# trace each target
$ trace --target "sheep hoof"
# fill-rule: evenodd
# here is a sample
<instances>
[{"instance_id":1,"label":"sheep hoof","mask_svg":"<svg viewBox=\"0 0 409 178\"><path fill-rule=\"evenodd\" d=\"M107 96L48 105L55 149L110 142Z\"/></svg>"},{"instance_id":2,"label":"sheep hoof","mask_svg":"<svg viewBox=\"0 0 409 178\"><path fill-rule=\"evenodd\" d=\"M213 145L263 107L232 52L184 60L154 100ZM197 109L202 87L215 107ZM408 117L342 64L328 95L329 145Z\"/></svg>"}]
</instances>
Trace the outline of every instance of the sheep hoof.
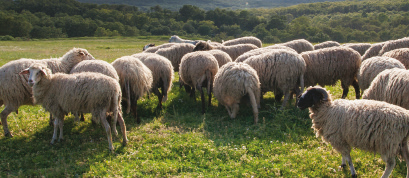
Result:
<instances>
[{"instance_id":1,"label":"sheep hoof","mask_svg":"<svg viewBox=\"0 0 409 178\"><path fill-rule=\"evenodd\" d=\"M126 146L128 141L129 140L124 140L122 144L124 146Z\"/></svg>"},{"instance_id":2,"label":"sheep hoof","mask_svg":"<svg viewBox=\"0 0 409 178\"><path fill-rule=\"evenodd\" d=\"M357 178L357 176L358 175L354 174L353 173L352 178Z\"/></svg>"},{"instance_id":3,"label":"sheep hoof","mask_svg":"<svg viewBox=\"0 0 409 178\"><path fill-rule=\"evenodd\" d=\"M51 139L53 140L49 143L52 145L54 145L55 141L55 139Z\"/></svg>"},{"instance_id":4,"label":"sheep hoof","mask_svg":"<svg viewBox=\"0 0 409 178\"><path fill-rule=\"evenodd\" d=\"M7 134L6 132L4 136L6 137L10 137L10 138L14 136L9 132L7 132Z\"/></svg>"},{"instance_id":5,"label":"sheep hoof","mask_svg":"<svg viewBox=\"0 0 409 178\"><path fill-rule=\"evenodd\" d=\"M59 141L57 142L63 142L65 140L62 138L57 140Z\"/></svg>"},{"instance_id":6,"label":"sheep hoof","mask_svg":"<svg viewBox=\"0 0 409 178\"><path fill-rule=\"evenodd\" d=\"M346 167L346 164L341 164L340 168L341 167L343 169L347 168Z\"/></svg>"}]
</instances>

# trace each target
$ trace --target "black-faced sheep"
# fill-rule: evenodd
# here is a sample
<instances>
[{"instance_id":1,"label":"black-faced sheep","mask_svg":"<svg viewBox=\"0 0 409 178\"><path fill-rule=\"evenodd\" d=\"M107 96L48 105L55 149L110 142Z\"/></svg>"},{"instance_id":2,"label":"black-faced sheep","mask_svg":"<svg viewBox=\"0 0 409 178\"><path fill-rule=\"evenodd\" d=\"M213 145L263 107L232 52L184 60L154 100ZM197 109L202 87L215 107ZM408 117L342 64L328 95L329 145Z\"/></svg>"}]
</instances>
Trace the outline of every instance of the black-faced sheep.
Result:
<instances>
[{"instance_id":1,"label":"black-faced sheep","mask_svg":"<svg viewBox=\"0 0 409 178\"><path fill-rule=\"evenodd\" d=\"M304 90L304 82L303 78L306 68L306 64L303 59L301 55L295 52L287 51L288 50L277 49L258 55L250 57L243 62L249 65L256 70L261 84L261 88L262 96L265 92L269 91L273 91L275 96L276 101L280 101L284 94L284 99L281 108L282 110L285 106L290 96L290 91L294 90L298 96Z\"/></svg>"},{"instance_id":2,"label":"black-faced sheep","mask_svg":"<svg viewBox=\"0 0 409 178\"><path fill-rule=\"evenodd\" d=\"M0 68L0 106L4 104L5 106L4 110L1 113L1 123L3 126L5 136L13 137L8 128L7 119L8 115L12 112L18 112L18 108L22 105L33 105L32 95L32 91L31 87L27 83L28 79L27 76L17 75L20 71L27 68L31 65L37 63L45 64L54 73L60 72L61 73L69 73L72 67L78 63L84 60L90 60L95 58L86 50L79 48L74 48L66 53L65 55L59 58L47 59L40 60L28 59L21 59L12 61L7 63Z\"/></svg>"},{"instance_id":3,"label":"black-faced sheep","mask_svg":"<svg viewBox=\"0 0 409 178\"><path fill-rule=\"evenodd\" d=\"M386 163L386 167L382 177L388 177L391 173L395 165L395 157L398 155L402 156L407 165L407 170L409 174L409 150L408 146L409 130L409 111L401 107L384 102L369 100L350 100L340 99L333 101L330 94L324 89L320 87L311 87L299 98L298 107L301 109L309 108L310 116L313 124L312 127L316 133L316 137L321 137L323 141L331 144L334 149L342 155L342 162L341 167L346 167L346 161L349 165L352 177L356 177L356 173L352 161L350 154L352 148L357 148L367 151L380 154L382 159Z\"/></svg>"},{"instance_id":4,"label":"black-faced sheep","mask_svg":"<svg viewBox=\"0 0 409 178\"><path fill-rule=\"evenodd\" d=\"M327 85L335 85L338 80L341 80L341 84L343 91L342 98L346 97L348 93L350 84L354 86L357 100L360 98L360 91L357 79L356 77L361 63L361 58L360 54L356 51L350 48L344 47L332 47L311 51L301 53L301 54L305 61L307 68L304 76L305 86L312 86L318 84L322 86Z\"/></svg>"},{"instance_id":5,"label":"black-faced sheep","mask_svg":"<svg viewBox=\"0 0 409 178\"><path fill-rule=\"evenodd\" d=\"M170 61L166 58L160 55L153 53L139 53L137 54L131 55L141 60L141 62L145 64L151 71L152 73L153 81L151 90L158 98L159 102L157 108L160 109L162 108L162 102L166 101L168 97L168 92L170 92L172 86L172 82L174 78L174 74L173 67ZM159 92L159 87L161 90L161 92Z\"/></svg>"},{"instance_id":6,"label":"black-faced sheep","mask_svg":"<svg viewBox=\"0 0 409 178\"><path fill-rule=\"evenodd\" d=\"M199 90L201 95L202 105L202 113L205 113L205 99L202 87L206 87L209 98L209 107L211 104L211 96L214 77L219 69L218 62L214 56L209 53L205 51L198 51L196 52L189 53L183 56L182 60L180 64L180 69L179 73L180 77L184 84L189 85L184 87L186 88L191 87L190 96L195 98L195 89ZM186 90L189 92L189 89Z\"/></svg>"},{"instance_id":7,"label":"black-faced sheep","mask_svg":"<svg viewBox=\"0 0 409 178\"><path fill-rule=\"evenodd\" d=\"M251 67L248 64L242 63L229 62L220 68L215 77L213 87L214 95L219 102L221 104L225 106L228 113L231 118L235 118L239 110L239 103L243 97L248 96L253 110L254 119L254 123L257 124L258 120L258 109L260 105L260 83L256 71Z\"/></svg>"},{"instance_id":8,"label":"black-faced sheep","mask_svg":"<svg viewBox=\"0 0 409 178\"><path fill-rule=\"evenodd\" d=\"M405 66L399 61L393 58L387 57L375 56L363 61L358 72L357 77L359 86L361 90L361 94L362 94L364 90L368 88L375 77L381 72L387 69L398 68L405 69Z\"/></svg>"},{"instance_id":9,"label":"black-faced sheep","mask_svg":"<svg viewBox=\"0 0 409 178\"><path fill-rule=\"evenodd\" d=\"M166 48L162 48L155 52L155 53L165 57L169 60L170 60L174 69L174 71L179 71L179 67L182 57L186 54L192 52L195 47L194 45L187 43L181 43L177 45L176 45Z\"/></svg>"},{"instance_id":10,"label":"black-faced sheep","mask_svg":"<svg viewBox=\"0 0 409 178\"><path fill-rule=\"evenodd\" d=\"M392 50L383 54L382 56L393 58L397 59L399 61L404 65L406 69L409 69L409 48L400 48L398 49Z\"/></svg>"},{"instance_id":11,"label":"black-faced sheep","mask_svg":"<svg viewBox=\"0 0 409 178\"><path fill-rule=\"evenodd\" d=\"M33 64L27 69L21 71L20 74L30 74L28 80L28 85L32 86L33 94L35 103L40 104L55 117L53 137L50 144L54 144L57 138L58 129L60 129L59 141L63 139L63 128L64 116L70 112L92 113L93 119L96 123L101 122L106 131L109 144L109 149L113 150L111 131L117 136L116 125L118 120L123 137L123 144L126 145L127 141L125 124L122 117L120 104L121 100L121 89L117 80L105 75L99 73L87 72L72 74L64 74L62 73L52 74L45 64ZM106 118L106 112L112 112L113 121L111 123L111 128Z\"/></svg>"},{"instance_id":12,"label":"black-faced sheep","mask_svg":"<svg viewBox=\"0 0 409 178\"><path fill-rule=\"evenodd\" d=\"M140 119L137 115L137 100L150 90L153 82L153 78L151 70L147 67L138 59L134 57L130 56L124 56L117 59L111 63L117 72L120 79L120 85L123 92L123 100L126 101L127 107L126 111L127 115L131 110L133 115L137 119L137 123L140 123Z\"/></svg>"},{"instance_id":13,"label":"black-faced sheep","mask_svg":"<svg viewBox=\"0 0 409 178\"><path fill-rule=\"evenodd\" d=\"M408 87L409 83L409 70L404 69L393 68L395 69L391 69L385 70L377 75L373 80L369 88L364 91L362 98L365 99L369 99L374 100L383 101L400 106L404 108L409 109L409 97L408 99L409 91Z\"/></svg>"},{"instance_id":14,"label":"black-faced sheep","mask_svg":"<svg viewBox=\"0 0 409 178\"><path fill-rule=\"evenodd\" d=\"M241 44L230 46L224 46L216 47L218 46L213 46L206 42L198 42L196 46L193 51L206 51L210 50L215 49L221 50L227 53L228 53L232 60L233 61L235 61L237 57L246 52L254 49L258 49L258 47L252 44Z\"/></svg>"},{"instance_id":15,"label":"black-faced sheep","mask_svg":"<svg viewBox=\"0 0 409 178\"><path fill-rule=\"evenodd\" d=\"M314 50L316 50L330 47L337 46L341 46L338 42L334 41L327 41L314 45Z\"/></svg>"},{"instance_id":16,"label":"black-faced sheep","mask_svg":"<svg viewBox=\"0 0 409 178\"><path fill-rule=\"evenodd\" d=\"M230 46L240 44L252 44L260 48L262 47L262 41L256 37L252 36L245 36L247 37L243 37L230 40L226 41L222 43L225 46Z\"/></svg>"}]
</instances>

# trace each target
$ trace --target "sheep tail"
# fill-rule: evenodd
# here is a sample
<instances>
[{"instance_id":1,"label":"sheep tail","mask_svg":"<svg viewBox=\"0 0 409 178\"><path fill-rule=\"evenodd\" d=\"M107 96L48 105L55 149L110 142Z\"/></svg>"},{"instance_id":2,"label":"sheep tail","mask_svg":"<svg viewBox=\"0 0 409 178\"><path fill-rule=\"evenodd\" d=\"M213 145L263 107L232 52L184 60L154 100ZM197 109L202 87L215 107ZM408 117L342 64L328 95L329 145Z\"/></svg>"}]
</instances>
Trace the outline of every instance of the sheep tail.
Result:
<instances>
[{"instance_id":1,"label":"sheep tail","mask_svg":"<svg viewBox=\"0 0 409 178\"><path fill-rule=\"evenodd\" d=\"M253 110L254 118L254 124L257 124L258 120L258 106L255 94L251 87L247 86L246 85L246 89L250 99L251 105Z\"/></svg>"},{"instance_id":2,"label":"sheep tail","mask_svg":"<svg viewBox=\"0 0 409 178\"><path fill-rule=\"evenodd\" d=\"M127 106L126 113L129 114L130 112L131 105L130 88L129 81L126 81L125 84L125 89L127 100Z\"/></svg>"}]
</instances>

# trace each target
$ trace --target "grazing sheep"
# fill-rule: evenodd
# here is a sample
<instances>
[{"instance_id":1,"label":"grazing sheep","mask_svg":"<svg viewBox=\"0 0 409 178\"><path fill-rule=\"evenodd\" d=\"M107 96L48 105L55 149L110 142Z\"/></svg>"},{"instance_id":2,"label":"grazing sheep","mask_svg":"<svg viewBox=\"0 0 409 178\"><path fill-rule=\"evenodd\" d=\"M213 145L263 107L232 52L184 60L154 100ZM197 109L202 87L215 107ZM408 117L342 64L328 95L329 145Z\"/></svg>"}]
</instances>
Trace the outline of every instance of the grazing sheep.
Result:
<instances>
[{"instance_id":1,"label":"grazing sheep","mask_svg":"<svg viewBox=\"0 0 409 178\"><path fill-rule=\"evenodd\" d=\"M151 90L158 98L159 102L157 108L160 109L162 108L162 102L166 101L168 97L168 92L170 92L172 86L172 82L174 78L173 66L172 65L170 61L166 58L160 55L153 53L140 53L132 55L132 56L141 60L141 62L145 64L151 71L152 73L153 81ZM161 88L161 93L159 92L159 88Z\"/></svg>"},{"instance_id":2,"label":"grazing sheep","mask_svg":"<svg viewBox=\"0 0 409 178\"><path fill-rule=\"evenodd\" d=\"M221 50L227 53L228 53L232 60L233 61L235 61L237 57L246 52L254 49L258 49L258 47L252 44L241 44L230 46L223 46L219 47L215 46L211 46L209 43L205 42L198 42L196 46L193 51L205 51L215 49Z\"/></svg>"},{"instance_id":3,"label":"grazing sheep","mask_svg":"<svg viewBox=\"0 0 409 178\"><path fill-rule=\"evenodd\" d=\"M210 40L209 40L206 42L210 44L210 45L219 47L224 46L222 43L217 42L213 42Z\"/></svg>"},{"instance_id":4,"label":"grazing sheep","mask_svg":"<svg viewBox=\"0 0 409 178\"><path fill-rule=\"evenodd\" d=\"M94 72L103 74L113 78L119 82L119 77L114 67L109 63L105 61L101 60L86 60L81 62L76 65L71 69L70 74L85 72ZM75 113L75 120L79 122L78 113ZM85 115L81 114L81 121L84 121L84 116ZM54 124L53 123L53 120L50 116L50 125Z\"/></svg>"},{"instance_id":5,"label":"grazing sheep","mask_svg":"<svg viewBox=\"0 0 409 178\"><path fill-rule=\"evenodd\" d=\"M197 41L187 40L185 40L176 35L174 35L169 39L169 43L189 43L193 45L196 45Z\"/></svg>"},{"instance_id":6,"label":"grazing sheep","mask_svg":"<svg viewBox=\"0 0 409 178\"><path fill-rule=\"evenodd\" d=\"M156 46L150 47L144 50L143 53L154 53L160 49L165 48L172 47L170 46L178 45L178 43L164 43L164 44Z\"/></svg>"},{"instance_id":7,"label":"grazing sheep","mask_svg":"<svg viewBox=\"0 0 409 178\"><path fill-rule=\"evenodd\" d=\"M149 48L152 47L154 47L156 45L151 43L149 44L148 44L143 47L143 51L144 51Z\"/></svg>"},{"instance_id":8,"label":"grazing sheep","mask_svg":"<svg viewBox=\"0 0 409 178\"><path fill-rule=\"evenodd\" d=\"M39 63L47 65L53 73L61 72L62 73L69 73L72 67L78 63L84 60L90 60L95 58L86 50L79 48L74 48L69 51L63 56L59 58L45 59L42 60L26 59L25 58L8 62L0 68L0 106L4 104L5 106L4 110L1 113L1 124L3 125L4 135L6 136L13 137L9 130L7 120L8 115L12 112L18 113L18 108L22 105L33 105L32 96L32 91L31 87L27 84L28 76L17 75L20 71L27 68L31 65L35 63Z\"/></svg>"},{"instance_id":9,"label":"grazing sheep","mask_svg":"<svg viewBox=\"0 0 409 178\"><path fill-rule=\"evenodd\" d=\"M211 104L211 95L214 78L219 68L218 63L215 57L209 53L205 51L196 51L198 52L187 53L182 59L180 65L180 69L179 73L180 77L184 84L186 84L191 87L190 96L195 98L195 89L199 90L201 95L202 105L202 113L205 114L205 99L202 87L206 87L209 98L209 107ZM188 92L189 92L188 86L185 86Z\"/></svg>"},{"instance_id":10,"label":"grazing sheep","mask_svg":"<svg viewBox=\"0 0 409 178\"><path fill-rule=\"evenodd\" d=\"M400 39L396 40L386 41L379 53L380 57L381 56L385 53L395 49L404 48L409 48L409 37L407 37Z\"/></svg>"},{"instance_id":11,"label":"grazing sheep","mask_svg":"<svg viewBox=\"0 0 409 178\"><path fill-rule=\"evenodd\" d=\"M262 47L262 41L256 37L252 36L245 36L247 37L243 37L230 40L223 42L222 45L226 46L230 46L240 44L252 44L260 48Z\"/></svg>"},{"instance_id":12,"label":"grazing sheep","mask_svg":"<svg viewBox=\"0 0 409 178\"><path fill-rule=\"evenodd\" d=\"M409 69L409 48L401 48L393 50L392 50L383 54L382 56L394 58L398 60L404 65L406 69Z\"/></svg>"},{"instance_id":13,"label":"grazing sheep","mask_svg":"<svg viewBox=\"0 0 409 178\"><path fill-rule=\"evenodd\" d=\"M361 94L362 94L364 90L368 88L375 77L381 72L387 69L398 68L405 69L405 66L399 61L393 58L387 57L375 56L363 61L358 72L357 77L359 86L361 90Z\"/></svg>"},{"instance_id":14,"label":"grazing sheep","mask_svg":"<svg viewBox=\"0 0 409 178\"><path fill-rule=\"evenodd\" d=\"M219 67L220 67L229 62L232 62L232 60L230 56L226 52L219 50L215 49L217 50L210 50L206 52L208 52L214 56L218 62Z\"/></svg>"},{"instance_id":15,"label":"grazing sheep","mask_svg":"<svg viewBox=\"0 0 409 178\"><path fill-rule=\"evenodd\" d=\"M362 98L365 99L369 99L374 100L383 101L400 106L404 108L409 109L409 103L408 96L409 92L408 88L409 80L408 82L409 76L409 70L404 69L393 68L395 69L389 69L382 72L377 75L373 80L369 88L364 91Z\"/></svg>"},{"instance_id":16,"label":"grazing sheep","mask_svg":"<svg viewBox=\"0 0 409 178\"><path fill-rule=\"evenodd\" d=\"M229 62L220 68L215 77L213 87L214 91L214 95L219 102L221 104L225 106L228 113L231 118L235 118L239 110L239 105L240 101L244 96L248 96L253 110L254 119L254 123L257 124L258 120L258 109L260 105L260 84L257 73L254 69L247 64L241 63Z\"/></svg>"},{"instance_id":17,"label":"grazing sheep","mask_svg":"<svg viewBox=\"0 0 409 178\"><path fill-rule=\"evenodd\" d=\"M155 53L165 57L169 60L170 60L174 69L174 71L179 71L179 65L183 56L188 53L193 52L193 50L195 47L194 45L187 43L180 43L182 44L171 46L171 47L159 49L159 50L155 52Z\"/></svg>"},{"instance_id":18,"label":"grazing sheep","mask_svg":"<svg viewBox=\"0 0 409 178\"><path fill-rule=\"evenodd\" d=\"M275 96L276 101L280 101L283 95L285 96L282 104L281 109L285 107L288 100L290 96L290 90L295 90L297 95L301 94L304 88L303 76L305 72L306 68L306 64L303 59L301 55L297 53L281 49L277 49L258 55L250 57L243 62L246 63L256 70L261 84L261 88L262 96L265 92L269 91L273 91ZM297 87L301 86L301 89Z\"/></svg>"},{"instance_id":19,"label":"grazing sheep","mask_svg":"<svg viewBox=\"0 0 409 178\"><path fill-rule=\"evenodd\" d=\"M305 61L307 68L304 77L306 86L312 86L318 83L318 84L322 86L327 85L335 85L338 80L341 80L341 84L343 91L342 98L346 97L348 93L350 84L354 86L357 100L360 98L360 91L357 79L356 78L359 68L361 64L361 58L360 54L356 51L350 48L344 47L331 47L322 49L311 51L301 53L301 54Z\"/></svg>"},{"instance_id":20,"label":"grazing sheep","mask_svg":"<svg viewBox=\"0 0 409 178\"><path fill-rule=\"evenodd\" d=\"M334 41L327 41L314 45L314 50L316 50L330 47L337 46L341 46L338 42Z\"/></svg>"},{"instance_id":21,"label":"grazing sheep","mask_svg":"<svg viewBox=\"0 0 409 178\"><path fill-rule=\"evenodd\" d=\"M361 56L365 54L365 53L372 45L369 43L345 43L347 44L343 44L342 46L351 48L359 52Z\"/></svg>"},{"instance_id":22,"label":"grazing sheep","mask_svg":"<svg viewBox=\"0 0 409 178\"><path fill-rule=\"evenodd\" d=\"M134 57L130 56L124 56L117 59L111 63L117 72L120 79L120 85L122 90L124 94L122 99L126 101L127 107L126 111L127 115L132 110L133 115L137 120L138 125L140 123L140 119L137 115L137 100L150 90L153 82L153 78L151 70L147 67L138 59Z\"/></svg>"},{"instance_id":23,"label":"grazing sheep","mask_svg":"<svg viewBox=\"0 0 409 178\"><path fill-rule=\"evenodd\" d=\"M383 46L386 42L382 42L380 43L372 44L370 48L368 49L367 50L363 56L362 55L362 59L363 61L367 59L375 56L379 56L379 53Z\"/></svg>"},{"instance_id":24,"label":"grazing sheep","mask_svg":"<svg viewBox=\"0 0 409 178\"><path fill-rule=\"evenodd\" d=\"M386 164L385 170L382 176L384 178L388 177L391 173L395 165L395 158L398 154L404 159L407 165L407 171L409 174L409 150L408 146L409 130L409 111L401 107L384 102L369 100L350 100L340 99L333 101L330 94L324 89L320 87L311 87L299 98L298 107L301 109L309 108L310 116L313 124L312 127L316 133L316 137L321 137L323 141L331 144L334 149L342 155L342 162L341 167L346 167L346 161L349 165L352 177L356 177L356 173L352 161L350 154L352 148L357 148L374 153L379 153L382 159Z\"/></svg>"},{"instance_id":25,"label":"grazing sheep","mask_svg":"<svg viewBox=\"0 0 409 178\"><path fill-rule=\"evenodd\" d=\"M92 113L92 119L97 123L101 122L106 131L110 150L114 150L112 143L111 129L115 136L117 135L116 126L118 120L123 137L123 144L127 145L126 127L122 117L120 104L121 100L121 89L117 80L105 75L99 73L87 72L72 74L64 74L62 73L52 74L45 64L33 64L28 68L20 72L21 75L25 74L29 74L28 85L32 86L32 89L35 103L40 104L55 117L53 137L50 144L54 144L57 138L58 129L60 129L59 141L63 139L63 128L64 116L70 112ZM111 123L111 127L106 119L106 112L112 112L113 121Z\"/></svg>"},{"instance_id":26,"label":"grazing sheep","mask_svg":"<svg viewBox=\"0 0 409 178\"><path fill-rule=\"evenodd\" d=\"M297 39L299 40L294 40L284 43L278 44L281 45L286 46L292 48L298 52L296 53L301 53L306 51L310 51L314 50L314 46L308 41L304 39Z\"/></svg>"},{"instance_id":27,"label":"grazing sheep","mask_svg":"<svg viewBox=\"0 0 409 178\"><path fill-rule=\"evenodd\" d=\"M291 51L297 53L294 49L284 46L276 45L272 45L267 47L255 49L248 51L244 53L238 57L236 58L235 62L242 62L248 58L252 56L253 56L269 52L269 51L273 51L279 49L283 49Z\"/></svg>"}]
</instances>

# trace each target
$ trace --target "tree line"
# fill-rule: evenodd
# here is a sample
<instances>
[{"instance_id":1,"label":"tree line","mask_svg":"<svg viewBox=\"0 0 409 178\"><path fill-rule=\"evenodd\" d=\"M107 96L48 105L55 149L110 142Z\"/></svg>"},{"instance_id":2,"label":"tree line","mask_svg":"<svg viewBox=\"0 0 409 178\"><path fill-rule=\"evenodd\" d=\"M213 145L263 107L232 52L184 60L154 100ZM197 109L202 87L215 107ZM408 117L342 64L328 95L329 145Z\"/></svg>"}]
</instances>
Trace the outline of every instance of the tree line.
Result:
<instances>
[{"instance_id":1,"label":"tree line","mask_svg":"<svg viewBox=\"0 0 409 178\"><path fill-rule=\"evenodd\" d=\"M196 6L186 4L177 11L165 9L158 5L151 8L147 11L141 11L136 6L120 5L100 5L88 3L82 3L72 0L0 0L0 39L9 40L14 38L23 39L32 39L101 36L137 36L160 35L174 35L203 38L218 41L251 35L260 38L263 42L272 43L278 43L301 38L314 42L320 42L331 40L343 43L348 42L374 42L400 38L408 36L409 30L409 3L404 0L370 1L352 1L330 2L303 4L284 8L262 9L250 9L234 10L218 8L206 11Z\"/></svg>"}]
</instances>

